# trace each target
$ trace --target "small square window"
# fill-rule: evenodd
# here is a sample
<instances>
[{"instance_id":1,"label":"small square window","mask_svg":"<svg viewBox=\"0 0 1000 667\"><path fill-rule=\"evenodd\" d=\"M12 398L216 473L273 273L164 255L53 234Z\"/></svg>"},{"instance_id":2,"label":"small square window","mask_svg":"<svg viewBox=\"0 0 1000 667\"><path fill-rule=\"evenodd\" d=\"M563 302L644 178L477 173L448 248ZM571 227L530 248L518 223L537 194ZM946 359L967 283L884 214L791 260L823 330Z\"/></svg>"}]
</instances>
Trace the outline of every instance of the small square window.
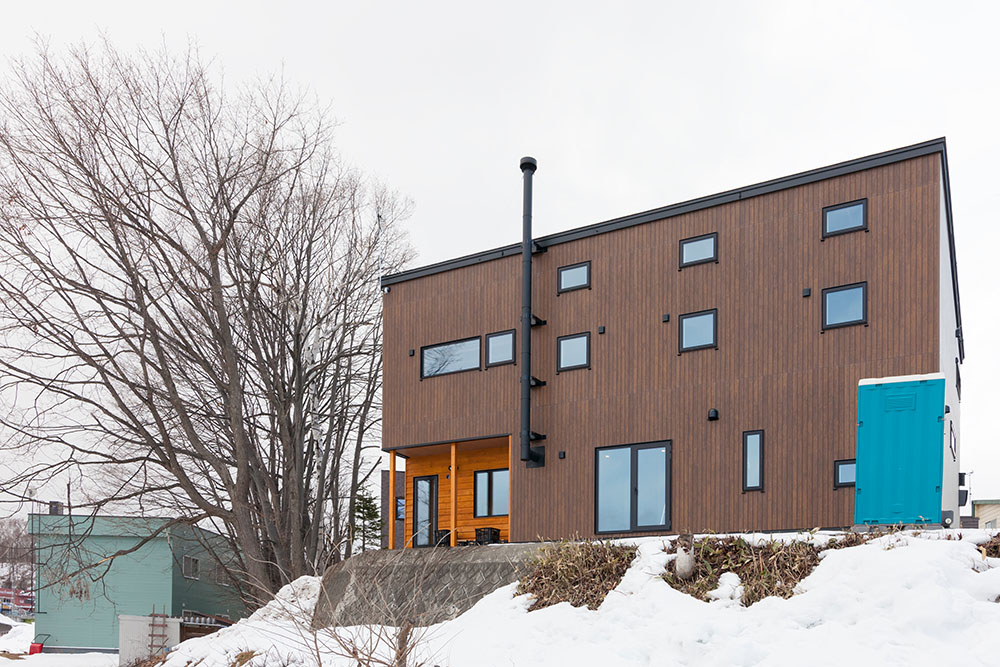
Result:
<instances>
[{"instance_id":1,"label":"small square window","mask_svg":"<svg viewBox=\"0 0 1000 667\"><path fill-rule=\"evenodd\" d=\"M860 200L823 208L823 238L856 231L867 230L867 199Z\"/></svg>"},{"instance_id":2,"label":"small square window","mask_svg":"<svg viewBox=\"0 0 1000 667\"><path fill-rule=\"evenodd\" d=\"M561 267L558 270L558 286L557 293L561 293L590 287L590 261L580 263Z\"/></svg>"},{"instance_id":3,"label":"small square window","mask_svg":"<svg viewBox=\"0 0 1000 667\"><path fill-rule=\"evenodd\" d=\"M700 236L682 240L680 242L680 248L679 267L682 268L698 264L718 261L717 242L717 232Z\"/></svg>"},{"instance_id":4,"label":"small square window","mask_svg":"<svg viewBox=\"0 0 1000 667\"><path fill-rule=\"evenodd\" d=\"M764 431L758 430L743 432L743 491L763 491L763 485Z\"/></svg>"},{"instance_id":5,"label":"small square window","mask_svg":"<svg viewBox=\"0 0 1000 667\"><path fill-rule=\"evenodd\" d=\"M488 367L514 363L515 359L514 357L515 353L514 346L515 334L514 330L500 332L486 335L486 366Z\"/></svg>"},{"instance_id":6,"label":"small square window","mask_svg":"<svg viewBox=\"0 0 1000 667\"><path fill-rule=\"evenodd\" d=\"M395 497L395 520L405 520L405 497Z\"/></svg>"},{"instance_id":7,"label":"small square window","mask_svg":"<svg viewBox=\"0 0 1000 667\"><path fill-rule=\"evenodd\" d=\"M589 346L590 332L559 337L557 341L557 371L564 371L589 367L590 362L589 355Z\"/></svg>"},{"instance_id":8,"label":"small square window","mask_svg":"<svg viewBox=\"0 0 1000 667\"><path fill-rule=\"evenodd\" d=\"M717 309L709 310L686 314L680 316L679 339L679 352L690 351L700 349L717 347Z\"/></svg>"},{"instance_id":9,"label":"small square window","mask_svg":"<svg viewBox=\"0 0 1000 667\"><path fill-rule=\"evenodd\" d=\"M835 461L835 487L842 487L855 486L856 476L856 460L852 459L848 460L841 460Z\"/></svg>"},{"instance_id":10,"label":"small square window","mask_svg":"<svg viewBox=\"0 0 1000 667\"><path fill-rule=\"evenodd\" d=\"M867 282L823 289L823 329L827 329L867 323Z\"/></svg>"},{"instance_id":11,"label":"small square window","mask_svg":"<svg viewBox=\"0 0 1000 667\"><path fill-rule=\"evenodd\" d=\"M195 579L199 579L199 575L200 563L198 558L184 555L182 563L182 573L185 578Z\"/></svg>"}]
</instances>

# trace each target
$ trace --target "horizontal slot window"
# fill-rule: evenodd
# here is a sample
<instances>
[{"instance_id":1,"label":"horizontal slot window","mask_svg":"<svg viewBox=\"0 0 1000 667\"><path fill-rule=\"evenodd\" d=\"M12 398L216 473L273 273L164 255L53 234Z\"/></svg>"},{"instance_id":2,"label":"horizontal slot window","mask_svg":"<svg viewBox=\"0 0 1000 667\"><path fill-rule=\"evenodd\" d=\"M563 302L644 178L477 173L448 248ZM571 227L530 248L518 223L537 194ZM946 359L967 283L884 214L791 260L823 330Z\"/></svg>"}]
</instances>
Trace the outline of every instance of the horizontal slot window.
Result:
<instances>
[{"instance_id":1,"label":"horizontal slot window","mask_svg":"<svg viewBox=\"0 0 1000 667\"><path fill-rule=\"evenodd\" d=\"M856 478L856 460L853 459L849 460L841 460L835 461L835 487L840 487L855 486Z\"/></svg>"},{"instance_id":2,"label":"horizontal slot window","mask_svg":"<svg viewBox=\"0 0 1000 667\"><path fill-rule=\"evenodd\" d=\"M823 290L823 328L826 329L859 324L865 324L867 320L867 283L856 283Z\"/></svg>"},{"instance_id":3,"label":"horizontal slot window","mask_svg":"<svg viewBox=\"0 0 1000 667\"><path fill-rule=\"evenodd\" d=\"M717 346L717 309L710 310L680 315L679 340L679 352L708 348L713 348Z\"/></svg>"},{"instance_id":4,"label":"horizontal slot window","mask_svg":"<svg viewBox=\"0 0 1000 667\"><path fill-rule=\"evenodd\" d=\"M589 367L590 362L589 351L590 334L590 332L559 337L557 341L557 371L564 371Z\"/></svg>"},{"instance_id":5,"label":"horizontal slot window","mask_svg":"<svg viewBox=\"0 0 1000 667\"><path fill-rule=\"evenodd\" d=\"M558 293L566 292L590 287L590 261L561 267L558 270Z\"/></svg>"},{"instance_id":6,"label":"horizontal slot window","mask_svg":"<svg viewBox=\"0 0 1000 667\"><path fill-rule=\"evenodd\" d=\"M490 334L486 335L486 367L514 363L515 357L514 345L515 335L514 329L508 331Z\"/></svg>"},{"instance_id":7,"label":"horizontal slot window","mask_svg":"<svg viewBox=\"0 0 1000 667\"><path fill-rule=\"evenodd\" d=\"M823 208L823 238L840 234L867 229L867 200L860 200Z\"/></svg>"},{"instance_id":8,"label":"horizontal slot window","mask_svg":"<svg viewBox=\"0 0 1000 667\"><path fill-rule=\"evenodd\" d=\"M708 262L714 262L718 260L717 245L717 233L712 233L680 241L680 268Z\"/></svg>"},{"instance_id":9,"label":"horizontal slot window","mask_svg":"<svg viewBox=\"0 0 1000 667\"><path fill-rule=\"evenodd\" d=\"M466 339L421 348L421 377L425 378L470 370L478 370L480 366L480 337Z\"/></svg>"}]
</instances>

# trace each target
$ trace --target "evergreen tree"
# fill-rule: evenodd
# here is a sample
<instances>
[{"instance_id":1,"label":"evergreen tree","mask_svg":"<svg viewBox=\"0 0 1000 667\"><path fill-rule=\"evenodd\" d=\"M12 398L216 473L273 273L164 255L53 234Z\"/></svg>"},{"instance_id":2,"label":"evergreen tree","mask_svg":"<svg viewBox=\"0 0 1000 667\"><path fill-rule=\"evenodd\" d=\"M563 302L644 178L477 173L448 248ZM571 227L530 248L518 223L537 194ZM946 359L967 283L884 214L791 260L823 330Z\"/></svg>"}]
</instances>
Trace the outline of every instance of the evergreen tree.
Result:
<instances>
[{"instance_id":1,"label":"evergreen tree","mask_svg":"<svg viewBox=\"0 0 1000 667\"><path fill-rule=\"evenodd\" d=\"M380 540L383 523L378 502L372 493L365 488L361 488L356 496L355 511L356 540L360 540L360 550L365 551L369 544L377 546Z\"/></svg>"}]
</instances>

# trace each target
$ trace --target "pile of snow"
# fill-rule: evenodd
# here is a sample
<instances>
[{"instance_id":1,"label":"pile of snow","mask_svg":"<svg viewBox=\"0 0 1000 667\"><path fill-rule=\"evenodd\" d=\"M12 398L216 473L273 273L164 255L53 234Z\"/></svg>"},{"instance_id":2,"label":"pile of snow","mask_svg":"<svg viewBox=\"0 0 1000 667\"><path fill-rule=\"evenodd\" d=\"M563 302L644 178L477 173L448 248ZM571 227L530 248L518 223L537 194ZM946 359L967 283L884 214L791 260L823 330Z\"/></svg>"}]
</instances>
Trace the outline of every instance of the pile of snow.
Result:
<instances>
[{"instance_id":1,"label":"pile of snow","mask_svg":"<svg viewBox=\"0 0 1000 667\"><path fill-rule=\"evenodd\" d=\"M852 663L891 665L997 665L996 637L1000 635L1000 559L986 559L975 546L990 537L982 531L931 531L884 536L861 546L824 552L817 569L800 583L792 599L768 598L746 608L739 603L742 587L737 576L723 576L709 604L672 589L660 577L672 555L663 551L667 538L634 539L639 554L621 582L597 611L560 604L529 613L530 597L514 596L515 584L492 593L456 619L419 631L418 660L451 667L567 664L578 665L837 665ZM289 665L356 666L328 631L310 633L308 620L319 590L318 579L299 580L282 590L274 602L233 627L180 645L171 655L166 667L182 667L201 658L200 667L229 667L232 656L248 649L257 653L246 667ZM338 630L361 641L386 636L382 628L357 627ZM777 536L783 540L806 539L822 545L831 534ZM757 542L776 536L743 536Z\"/></svg>"},{"instance_id":2,"label":"pile of snow","mask_svg":"<svg viewBox=\"0 0 1000 667\"><path fill-rule=\"evenodd\" d=\"M6 626L10 626L10 630L5 634L0 637L0 652L14 653L15 654L28 652L30 643L34 640L34 628L33 624L24 623L9 618L0 614L0 623Z\"/></svg>"},{"instance_id":3,"label":"pile of snow","mask_svg":"<svg viewBox=\"0 0 1000 667\"><path fill-rule=\"evenodd\" d=\"M189 640L180 644L170 651L164 667L185 667L196 662L202 667L230 667L237 655L251 650L258 655L246 667L258 667L264 665L314 665L312 642L311 620L321 589L321 578L306 576L298 579L283 587L273 600L247 618L207 636Z\"/></svg>"}]
</instances>

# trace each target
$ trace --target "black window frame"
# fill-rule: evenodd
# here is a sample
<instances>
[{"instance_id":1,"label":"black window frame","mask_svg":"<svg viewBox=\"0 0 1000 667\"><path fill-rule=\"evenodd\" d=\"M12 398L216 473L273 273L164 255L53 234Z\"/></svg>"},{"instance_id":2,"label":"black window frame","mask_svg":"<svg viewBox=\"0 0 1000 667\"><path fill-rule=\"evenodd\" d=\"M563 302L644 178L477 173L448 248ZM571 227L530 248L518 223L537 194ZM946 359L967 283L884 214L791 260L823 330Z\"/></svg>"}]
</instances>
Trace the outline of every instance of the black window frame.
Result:
<instances>
[{"instance_id":1,"label":"black window frame","mask_svg":"<svg viewBox=\"0 0 1000 667\"><path fill-rule=\"evenodd\" d=\"M394 499L395 506L394 507L394 520L398 521L402 520L405 521L405 496L395 496ZM399 512L402 508L402 514Z\"/></svg>"},{"instance_id":2,"label":"black window frame","mask_svg":"<svg viewBox=\"0 0 1000 667\"><path fill-rule=\"evenodd\" d=\"M422 346L420 348L420 380L451 375L461 373L482 370L483 349L482 340L482 336L478 335ZM425 350L441 347L453 344L466 342L473 340L478 340L480 348L477 358L477 366L474 368L470 368L433 374L429 376L424 374L424 354Z\"/></svg>"},{"instance_id":3,"label":"black window frame","mask_svg":"<svg viewBox=\"0 0 1000 667\"><path fill-rule=\"evenodd\" d=\"M718 308L713 308L704 310L682 314L678 317L678 354L704 349L718 349ZM710 344L705 344L689 347L684 347L684 320L692 317L701 316L709 313L713 314L714 318L713 323L713 340Z\"/></svg>"},{"instance_id":4,"label":"black window frame","mask_svg":"<svg viewBox=\"0 0 1000 667\"><path fill-rule=\"evenodd\" d=\"M862 231L868 231L868 202L867 198L859 199L834 205L823 207L822 211L821 222L822 240L835 236ZM832 232L827 232L827 213L852 207L857 205L862 205L862 225Z\"/></svg>"},{"instance_id":5,"label":"black window frame","mask_svg":"<svg viewBox=\"0 0 1000 667\"><path fill-rule=\"evenodd\" d=\"M592 284L591 275L591 261L587 260L582 262L578 262L573 264L561 266L557 268L557 295L569 292L585 289L591 289ZM562 289L561 276L564 271L581 267L582 266L587 266L587 282L584 284Z\"/></svg>"},{"instance_id":6,"label":"black window frame","mask_svg":"<svg viewBox=\"0 0 1000 667\"><path fill-rule=\"evenodd\" d=\"M589 369L591 365L591 334L588 330L587 332L580 332L557 337L556 342L556 372L557 374L574 370L585 369ZM586 337L586 363L565 367L561 365L561 342L568 339Z\"/></svg>"},{"instance_id":7,"label":"black window frame","mask_svg":"<svg viewBox=\"0 0 1000 667\"><path fill-rule=\"evenodd\" d=\"M961 389L962 385L961 381L960 362L959 358L955 356L956 385L956 390L959 400L961 400Z\"/></svg>"},{"instance_id":8,"label":"black window frame","mask_svg":"<svg viewBox=\"0 0 1000 667\"><path fill-rule=\"evenodd\" d=\"M742 438L742 492L744 493L757 491L764 492L764 477L765 445L765 431L762 429L743 431ZM747 483L747 466L748 436L760 435L759 468L759 485L751 487Z\"/></svg>"},{"instance_id":9,"label":"black window frame","mask_svg":"<svg viewBox=\"0 0 1000 667\"><path fill-rule=\"evenodd\" d=\"M678 268L681 270L688 267L706 263L718 263L719 259L718 236L718 232L710 233L679 240L679 253L678 257L679 261ZM684 244L703 240L708 238L713 238L713 255L712 257L686 262L684 260Z\"/></svg>"},{"instance_id":10,"label":"black window frame","mask_svg":"<svg viewBox=\"0 0 1000 667\"><path fill-rule=\"evenodd\" d=\"M473 487L474 493L473 514L474 518L482 518L509 517L509 485L508 488L508 512L503 514L493 514L493 485L494 473L503 471L508 473L508 482L510 469L508 468L498 468L479 470L475 470L473 474ZM477 476L480 474L488 474L487 505L488 514L478 514L478 489Z\"/></svg>"},{"instance_id":11,"label":"black window frame","mask_svg":"<svg viewBox=\"0 0 1000 667\"><path fill-rule=\"evenodd\" d=\"M517 355L516 340L516 329L510 329L491 333L484 335L483 352L483 364L484 368L490 368L499 366L516 364ZM510 334L512 338L511 353L511 360L498 362L493 363L489 361L489 342L491 338L500 336Z\"/></svg>"},{"instance_id":12,"label":"black window frame","mask_svg":"<svg viewBox=\"0 0 1000 667\"><path fill-rule=\"evenodd\" d=\"M857 472L857 468L856 459L841 459L834 461L834 488L844 488L856 486ZM855 464L855 482L840 483L839 468L846 464Z\"/></svg>"},{"instance_id":13,"label":"black window frame","mask_svg":"<svg viewBox=\"0 0 1000 667\"><path fill-rule=\"evenodd\" d=\"M822 331L852 326L863 325L868 327L868 285L867 281L857 282L823 289L821 293L821 317ZM836 292L852 290L860 287L862 290L862 318L859 320L855 320L832 324L827 324L827 295Z\"/></svg>"},{"instance_id":14,"label":"black window frame","mask_svg":"<svg viewBox=\"0 0 1000 667\"><path fill-rule=\"evenodd\" d=\"M182 557L182 577L186 579L196 580L200 580L200 557L184 554ZM188 565L190 562L190 568Z\"/></svg>"},{"instance_id":15,"label":"black window frame","mask_svg":"<svg viewBox=\"0 0 1000 667\"><path fill-rule=\"evenodd\" d=\"M612 445L595 448L593 476L594 482L594 527L596 535L612 535L629 533L667 531L671 530L672 518L672 440L666 440L623 445ZM622 530L607 530L603 531L599 529L599 501L600 497L599 478L599 461L601 452L614 449L630 449L630 528ZM661 525L637 527L638 478L638 450L660 448L666 448L665 463L666 467L665 476L665 511L666 523Z\"/></svg>"},{"instance_id":16,"label":"black window frame","mask_svg":"<svg viewBox=\"0 0 1000 667\"><path fill-rule=\"evenodd\" d=\"M413 487L412 492L413 502L411 540L413 548L427 548L436 546L436 533L438 529L439 499L439 475L436 474L432 475L415 476L412 481ZM428 540L428 544L417 544L416 538L417 536L417 483L423 480L432 480L431 494L432 498L431 519L431 523Z\"/></svg>"}]
</instances>

